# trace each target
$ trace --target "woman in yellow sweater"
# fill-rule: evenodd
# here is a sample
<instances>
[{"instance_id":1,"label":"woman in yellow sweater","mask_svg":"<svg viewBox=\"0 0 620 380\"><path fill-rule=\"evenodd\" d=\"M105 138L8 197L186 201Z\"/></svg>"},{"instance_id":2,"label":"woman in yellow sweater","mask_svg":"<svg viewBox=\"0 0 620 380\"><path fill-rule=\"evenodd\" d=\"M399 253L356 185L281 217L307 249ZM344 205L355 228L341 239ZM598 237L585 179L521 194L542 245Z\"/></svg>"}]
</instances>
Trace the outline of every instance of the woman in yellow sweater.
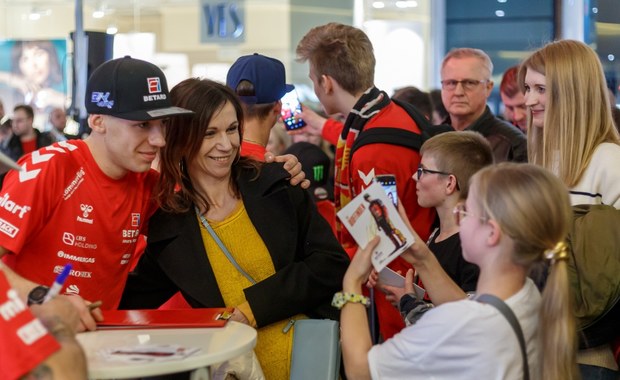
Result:
<instances>
[{"instance_id":1,"label":"woman in yellow sweater","mask_svg":"<svg viewBox=\"0 0 620 380\"><path fill-rule=\"evenodd\" d=\"M173 104L196 112L193 118L171 118L168 125L165 148L161 151L161 175L158 197L161 208L150 220L147 249L129 278L121 304L121 308L157 308L179 290L192 307L234 307L233 319L258 328L257 355L267 379L285 379L289 376L292 333L286 331L290 320L305 317L338 319L338 314L330 305L331 297L339 288L348 264L348 258L335 238L329 226L317 211L309 194L299 187L292 186L287 182L288 172L279 164L262 164L239 155L243 121L242 109L234 93L225 86L209 80L187 79L173 88L171 94ZM223 251L228 250L241 269L237 269Z\"/></svg>"}]
</instances>

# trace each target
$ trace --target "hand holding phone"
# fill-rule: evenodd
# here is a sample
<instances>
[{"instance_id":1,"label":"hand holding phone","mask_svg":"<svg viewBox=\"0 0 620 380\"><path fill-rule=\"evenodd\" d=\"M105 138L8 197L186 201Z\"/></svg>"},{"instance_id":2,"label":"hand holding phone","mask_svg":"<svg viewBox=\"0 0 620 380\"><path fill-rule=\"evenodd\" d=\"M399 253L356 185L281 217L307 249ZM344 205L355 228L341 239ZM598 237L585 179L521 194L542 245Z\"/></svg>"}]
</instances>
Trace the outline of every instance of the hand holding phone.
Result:
<instances>
[{"instance_id":1,"label":"hand holding phone","mask_svg":"<svg viewBox=\"0 0 620 380\"><path fill-rule=\"evenodd\" d=\"M375 179L384 189L390 199L396 208L398 205L398 200L397 193L396 180L395 175L391 174L384 174L382 175L376 175Z\"/></svg>"},{"instance_id":2,"label":"hand holding phone","mask_svg":"<svg viewBox=\"0 0 620 380\"><path fill-rule=\"evenodd\" d=\"M298 98L296 91L294 89L286 94L281 98L282 106L281 113L282 117L286 130L290 131L299 129L307 125L301 118L297 117L302 111L301 104Z\"/></svg>"}]
</instances>

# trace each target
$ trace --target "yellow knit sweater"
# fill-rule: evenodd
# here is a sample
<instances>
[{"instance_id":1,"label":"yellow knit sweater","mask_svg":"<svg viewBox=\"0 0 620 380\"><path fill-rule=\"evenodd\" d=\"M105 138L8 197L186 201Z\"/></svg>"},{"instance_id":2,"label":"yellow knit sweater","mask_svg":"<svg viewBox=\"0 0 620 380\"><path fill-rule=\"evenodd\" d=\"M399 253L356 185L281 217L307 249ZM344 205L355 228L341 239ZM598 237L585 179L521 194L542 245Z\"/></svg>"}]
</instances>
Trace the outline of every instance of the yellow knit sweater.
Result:
<instances>
[{"instance_id":1,"label":"yellow knit sweater","mask_svg":"<svg viewBox=\"0 0 620 380\"><path fill-rule=\"evenodd\" d=\"M275 273L275 269L267 248L250 220L242 201L239 201L237 208L224 221L209 223L228 250L242 269L258 282L262 281ZM258 329L257 345L255 351L267 379L289 379L293 332L292 328L286 335L282 330L290 320L286 319ZM247 315L250 309L244 296L243 289L251 286L250 281L243 276L230 262L206 229L200 224L201 232L207 255L226 306L231 307L238 307L242 305L241 309L253 323L253 315ZM302 316L295 316L294 319L306 318Z\"/></svg>"}]
</instances>

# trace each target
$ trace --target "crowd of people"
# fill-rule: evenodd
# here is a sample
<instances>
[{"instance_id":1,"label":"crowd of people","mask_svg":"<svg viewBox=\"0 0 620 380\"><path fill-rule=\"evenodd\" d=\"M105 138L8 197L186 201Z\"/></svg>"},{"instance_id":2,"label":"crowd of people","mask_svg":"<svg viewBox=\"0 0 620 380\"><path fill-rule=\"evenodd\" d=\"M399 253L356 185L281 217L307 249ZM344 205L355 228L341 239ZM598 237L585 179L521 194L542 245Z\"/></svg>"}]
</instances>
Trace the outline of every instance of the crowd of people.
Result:
<instances>
[{"instance_id":1,"label":"crowd of people","mask_svg":"<svg viewBox=\"0 0 620 380\"><path fill-rule=\"evenodd\" d=\"M499 90L506 111L503 118L493 114L486 103L494 86L492 59L481 49L461 48L448 51L441 64L441 89L430 93L405 85L391 96L374 85L375 56L369 38L361 29L333 22L308 30L296 47L297 61L304 62L323 112L304 106L299 116L307 126L285 134L280 122L282 96L294 87L286 82L285 66L277 59L259 54L242 56L231 66L225 84L198 78L186 79L169 90L163 72L153 64L128 57L108 61L95 70L88 81L86 103L91 134L83 140L64 133L66 117L62 107L49 112L50 133L33 128L33 108L26 104L15 106L10 121L2 123L0 152L19 163L21 171L10 170L2 179L0 217L0 301L18 312L3 321L1 371L13 380L29 374L52 373L58 379L85 379L87 362L74 334L95 329L105 310L128 309L231 307L233 320L258 329L256 355L266 379L290 378L292 335L282 333L291 320L313 318L340 320L344 379L480 378L503 379L618 379L618 327L614 327L596 347L586 344L574 294L576 289L572 206L604 205L616 213L620 205L620 141L600 60L592 48L579 41L563 40L548 43L505 72ZM404 287L383 284L370 262L378 237L362 248L335 215L383 174L395 178L398 212L416 240L388 267L404 276ZM73 264L63 293L42 304L33 294L44 294L66 262ZM33 346L16 334L20 327L34 322L43 327ZM426 290L422 298L414 291L415 286ZM88 308L93 301L102 301L100 308Z\"/></svg>"}]
</instances>

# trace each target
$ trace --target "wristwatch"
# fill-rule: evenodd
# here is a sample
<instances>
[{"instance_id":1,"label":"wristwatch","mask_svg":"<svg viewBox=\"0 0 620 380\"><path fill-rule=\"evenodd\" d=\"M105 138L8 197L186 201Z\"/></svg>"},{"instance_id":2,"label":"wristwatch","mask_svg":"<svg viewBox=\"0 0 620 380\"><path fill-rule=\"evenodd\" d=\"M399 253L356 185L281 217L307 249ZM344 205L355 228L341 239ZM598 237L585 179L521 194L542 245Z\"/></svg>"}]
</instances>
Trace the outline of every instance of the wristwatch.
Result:
<instances>
[{"instance_id":1,"label":"wristwatch","mask_svg":"<svg viewBox=\"0 0 620 380\"><path fill-rule=\"evenodd\" d=\"M39 285L33 289L29 292L27 302L28 306L35 304L42 304L44 299L47 294L49 290L49 287L41 285Z\"/></svg>"}]
</instances>

